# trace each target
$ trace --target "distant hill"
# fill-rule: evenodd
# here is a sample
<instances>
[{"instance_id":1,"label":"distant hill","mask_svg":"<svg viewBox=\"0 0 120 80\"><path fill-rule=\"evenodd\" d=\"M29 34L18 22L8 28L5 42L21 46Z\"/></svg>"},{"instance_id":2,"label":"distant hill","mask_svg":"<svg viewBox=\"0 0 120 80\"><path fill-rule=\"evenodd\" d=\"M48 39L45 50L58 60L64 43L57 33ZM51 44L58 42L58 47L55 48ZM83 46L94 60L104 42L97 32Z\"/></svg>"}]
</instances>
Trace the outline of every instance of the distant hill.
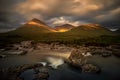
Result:
<instances>
[{"instance_id":1,"label":"distant hill","mask_svg":"<svg viewBox=\"0 0 120 80\"><path fill-rule=\"evenodd\" d=\"M105 28L98 24L87 24L85 25L81 25L75 28L74 28L67 32L65 33L76 35L82 36L85 37L83 36L87 37L91 37L103 35L110 35L113 33L111 31L106 28Z\"/></svg>"},{"instance_id":2,"label":"distant hill","mask_svg":"<svg viewBox=\"0 0 120 80\"><path fill-rule=\"evenodd\" d=\"M85 41L86 42L90 42L88 41L92 42L97 41L102 42L100 41L107 40L103 42L110 41L111 41L112 37L110 36L113 35L113 32L109 30L106 28L105 28L98 24L90 24L82 25L75 27L77 26L73 26L69 24L67 24L55 27L54 29L49 26L42 21L41 21L37 19L33 19L27 22L27 23L23 25L19 28L13 31L5 33L5 34L0 35L2 38L0 40L6 43L7 42L12 41L10 42L15 42L25 40L31 40L45 42L56 42L58 41L62 43L68 42L71 43L80 43ZM96 38L94 39L89 39L91 38ZM114 38L113 41L115 41L114 39L116 38ZM102 38L100 37L103 36Z\"/></svg>"},{"instance_id":3,"label":"distant hill","mask_svg":"<svg viewBox=\"0 0 120 80\"><path fill-rule=\"evenodd\" d=\"M75 28L75 26L68 24L63 24L65 25L58 26L57 25L54 29L59 32L65 32L71 30L69 29Z\"/></svg>"}]
</instances>

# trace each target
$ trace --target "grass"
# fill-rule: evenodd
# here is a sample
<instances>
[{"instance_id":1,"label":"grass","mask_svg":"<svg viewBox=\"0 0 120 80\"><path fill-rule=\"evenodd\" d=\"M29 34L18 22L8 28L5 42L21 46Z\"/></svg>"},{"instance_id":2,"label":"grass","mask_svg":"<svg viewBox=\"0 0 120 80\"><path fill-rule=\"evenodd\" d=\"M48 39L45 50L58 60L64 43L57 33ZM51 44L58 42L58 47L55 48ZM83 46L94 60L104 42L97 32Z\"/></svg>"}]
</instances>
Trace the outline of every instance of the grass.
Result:
<instances>
[{"instance_id":1,"label":"grass","mask_svg":"<svg viewBox=\"0 0 120 80\"><path fill-rule=\"evenodd\" d=\"M42 42L47 43L58 42L64 44L75 44L79 45L83 44L90 45L101 45L116 44L120 43L120 35L117 35L111 32L104 29L90 30L85 30L74 28L76 29L69 30L71 31L60 33L62 32L50 32L50 31L40 27L34 26L26 26L22 27L16 30L11 32L5 33L0 34L0 45L2 46L13 43L17 43L25 40L33 40L35 42Z\"/></svg>"}]
</instances>

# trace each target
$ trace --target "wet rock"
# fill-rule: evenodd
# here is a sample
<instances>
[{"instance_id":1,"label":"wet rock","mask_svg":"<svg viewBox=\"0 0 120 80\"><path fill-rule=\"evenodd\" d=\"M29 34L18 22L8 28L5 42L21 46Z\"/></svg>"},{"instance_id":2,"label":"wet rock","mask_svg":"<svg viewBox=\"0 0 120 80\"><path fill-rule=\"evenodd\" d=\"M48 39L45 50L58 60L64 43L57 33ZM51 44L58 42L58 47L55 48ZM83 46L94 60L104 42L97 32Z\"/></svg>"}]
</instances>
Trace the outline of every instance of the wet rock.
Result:
<instances>
[{"instance_id":1,"label":"wet rock","mask_svg":"<svg viewBox=\"0 0 120 80\"><path fill-rule=\"evenodd\" d=\"M47 80L49 76L49 74L47 73L39 73L35 75L35 79L34 80L36 79L41 80Z\"/></svg>"},{"instance_id":2,"label":"wet rock","mask_svg":"<svg viewBox=\"0 0 120 80\"><path fill-rule=\"evenodd\" d=\"M98 66L91 64L84 64L82 67L82 72L91 73L100 73L101 71L101 70Z\"/></svg>"},{"instance_id":3,"label":"wet rock","mask_svg":"<svg viewBox=\"0 0 120 80\"><path fill-rule=\"evenodd\" d=\"M27 48L31 48L32 46L32 41L22 41L21 44L22 47Z\"/></svg>"},{"instance_id":4,"label":"wet rock","mask_svg":"<svg viewBox=\"0 0 120 80\"><path fill-rule=\"evenodd\" d=\"M4 51L6 49L0 49L0 52Z\"/></svg>"},{"instance_id":5,"label":"wet rock","mask_svg":"<svg viewBox=\"0 0 120 80\"><path fill-rule=\"evenodd\" d=\"M29 69L33 69L38 67L42 67L44 65L40 64L24 64L26 65L16 66L3 69L0 69L0 80L22 80L24 80L19 78L21 77L19 77L21 73ZM2 76L3 75L5 76ZM2 78L3 79L1 79L1 78Z\"/></svg>"},{"instance_id":6,"label":"wet rock","mask_svg":"<svg viewBox=\"0 0 120 80\"><path fill-rule=\"evenodd\" d=\"M97 49L99 48L95 49L94 51L91 51L91 54L94 55L101 55L103 57L108 57L112 55L112 51L105 48Z\"/></svg>"},{"instance_id":7,"label":"wet rock","mask_svg":"<svg viewBox=\"0 0 120 80\"><path fill-rule=\"evenodd\" d=\"M102 57L108 57L112 55L111 53L102 53Z\"/></svg>"},{"instance_id":8,"label":"wet rock","mask_svg":"<svg viewBox=\"0 0 120 80\"><path fill-rule=\"evenodd\" d=\"M5 58L7 56L5 55L0 54L0 58Z\"/></svg>"},{"instance_id":9,"label":"wet rock","mask_svg":"<svg viewBox=\"0 0 120 80\"><path fill-rule=\"evenodd\" d=\"M80 66L86 63L86 57L85 59L84 55L82 55L81 51L77 49L75 50L73 50L70 55L69 58L69 63L76 66Z\"/></svg>"},{"instance_id":10,"label":"wet rock","mask_svg":"<svg viewBox=\"0 0 120 80\"><path fill-rule=\"evenodd\" d=\"M118 45L111 45L110 47L113 49L120 49L120 44Z\"/></svg>"},{"instance_id":11,"label":"wet rock","mask_svg":"<svg viewBox=\"0 0 120 80\"><path fill-rule=\"evenodd\" d=\"M49 69L49 67L40 67L39 71L43 73L48 73Z\"/></svg>"},{"instance_id":12,"label":"wet rock","mask_svg":"<svg viewBox=\"0 0 120 80\"><path fill-rule=\"evenodd\" d=\"M38 68L34 68L35 75L36 74L38 74L40 72Z\"/></svg>"},{"instance_id":13,"label":"wet rock","mask_svg":"<svg viewBox=\"0 0 120 80\"><path fill-rule=\"evenodd\" d=\"M99 73L101 71L99 67L95 65L91 64L88 64L86 63L87 61L86 57L88 57L84 55L86 54L81 53L81 51L77 49L73 51L72 51L70 56L69 59L69 64L77 68L82 69L82 72L93 73ZM90 54L90 53L89 52L89 54ZM108 56L108 55L107 54L107 56Z\"/></svg>"},{"instance_id":14,"label":"wet rock","mask_svg":"<svg viewBox=\"0 0 120 80\"><path fill-rule=\"evenodd\" d=\"M23 55L27 54L27 51L19 50L8 50L4 52L4 54L11 55Z\"/></svg>"},{"instance_id":15,"label":"wet rock","mask_svg":"<svg viewBox=\"0 0 120 80\"><path fill-rule=\"evenodd\" d=\"M113 55L117 56L115 57L120 57L120 49L113 49Z\"/></svg>"}]
</instances>

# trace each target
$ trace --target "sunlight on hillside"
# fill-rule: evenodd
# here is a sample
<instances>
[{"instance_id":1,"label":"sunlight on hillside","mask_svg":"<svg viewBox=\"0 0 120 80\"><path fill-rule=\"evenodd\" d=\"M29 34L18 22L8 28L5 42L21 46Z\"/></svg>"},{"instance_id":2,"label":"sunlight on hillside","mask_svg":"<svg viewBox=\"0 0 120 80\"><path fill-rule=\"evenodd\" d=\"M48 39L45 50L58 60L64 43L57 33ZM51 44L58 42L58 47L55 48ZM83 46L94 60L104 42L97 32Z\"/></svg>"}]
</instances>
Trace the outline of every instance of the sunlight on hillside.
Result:
<instances>
[{"instance_id":1,"label":"sunlight on hillside","mask_svg":"<svg viewBox=\"0 0 120 80\"><path fill-rule=\"evenodd\" d=\"M33 21L30 21L26 24L35 25L40 25L40 24Z\"/></svg>"},{"instance_id":2,"label":"sunlight on hillside","mask_svg":"<svg viewBox=\"0 0 120 80\"><path fill-rule=\"evenodd\" d=\"M90 28L99 28L97 27L101 25L98 24L86 24L88 25L83 25Z\"/></svg>"},{"instance_id":3,"label":"sunlight on hillside","mask_svg":"<svg viewBox=\"0 0 120 80\"><path fill-rule=\"evenodd\" d=\"M65 32L69 30L63 29L61 29L57 32Z\"/></svg>"},{"instance_id":4,"label":"sunlight on hillside","mask_svg":"<svg viewBox=\"0 0 120 80\"><path fill-rule=\"evenodd\" d=\"M57 31L53 29L48 29L50 28L44 27L46 28L53 32L65 32L69 30L66 29L61 29ZM26 24L32 25L36 25L40 26L42 25L38 23L33 21L30 21Z\"/></svg>"},{"instance_id":5,"label":"sunlight on hillside","mask_svg":"<svg viewBox=\"0 0 120 80\"><path fill-rule=\"evenodd\" d=\"M35 25L41 27L43 27L53 32L57 32L56 31L50 28L43 24L38 23L33 21L30 21L26 23L30 25Z\"/></svg>"}]
</instances>

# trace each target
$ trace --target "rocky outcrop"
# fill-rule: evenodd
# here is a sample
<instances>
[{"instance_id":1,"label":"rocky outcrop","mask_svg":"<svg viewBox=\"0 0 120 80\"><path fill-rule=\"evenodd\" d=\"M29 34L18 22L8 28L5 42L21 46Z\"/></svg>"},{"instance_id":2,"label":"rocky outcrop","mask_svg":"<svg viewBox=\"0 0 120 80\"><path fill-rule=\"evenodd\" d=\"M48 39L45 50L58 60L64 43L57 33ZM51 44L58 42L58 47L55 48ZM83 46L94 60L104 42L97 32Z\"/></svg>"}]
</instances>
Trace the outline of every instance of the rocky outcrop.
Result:
<instances>
[{"instance_id":1,"label":"rocky outcrop","mask_svg":"<svg viewBox=\"0 0 120 80\"><path fill-rule=\"evenodd\" d=\"M99 73L101 71L99 67L95 65L91 64L87 64L87 57L86 59L87 56L82 53L79 49L74 50L72 51L68 61L70 65L71 65L78 68L82 69L83 72L92 73Z\"/></svg>"},{"instance_id":2,"label":"rocky outcrop","mask_svg":"<svg viewBox=\"0 0 120 80\"><path fill-rule=\"evenodd\" d=\"M77 49L75 50L73 50L70 55L69 58L69 63L76 66L81 66L86 63L86 57L85 59L84 55L82 55L81 51Z\"/></svg>"}]
</instances>

